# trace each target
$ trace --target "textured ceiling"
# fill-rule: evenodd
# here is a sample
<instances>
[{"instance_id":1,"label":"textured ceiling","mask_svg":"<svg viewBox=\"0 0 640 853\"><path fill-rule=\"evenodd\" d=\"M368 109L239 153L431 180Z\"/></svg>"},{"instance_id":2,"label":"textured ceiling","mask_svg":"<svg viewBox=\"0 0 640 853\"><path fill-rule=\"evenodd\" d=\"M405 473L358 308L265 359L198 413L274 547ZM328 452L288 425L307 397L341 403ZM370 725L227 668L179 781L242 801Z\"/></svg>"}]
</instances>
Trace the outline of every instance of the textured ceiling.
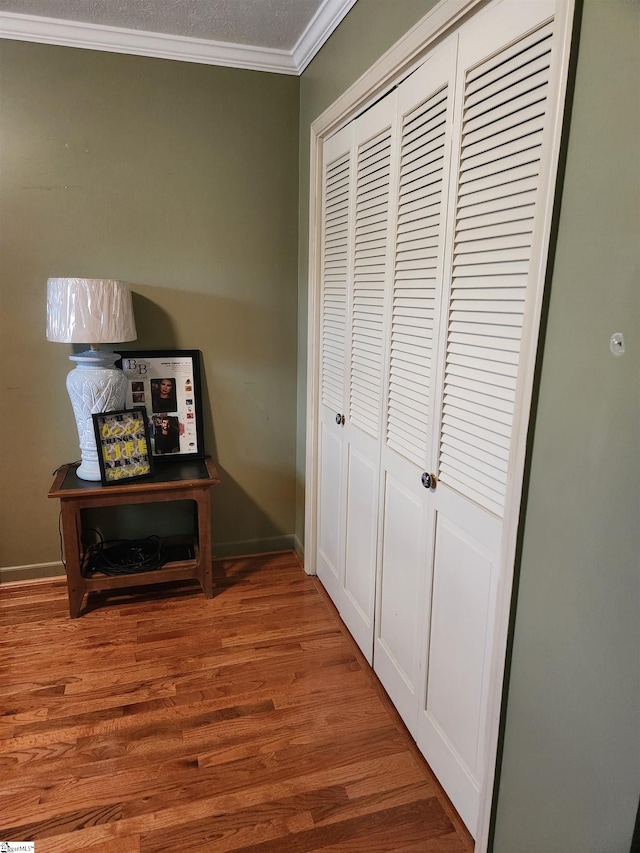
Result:
<instances>
[{"instance_id":1,"label":"textured ceiling","mask_svg":"<svg viewBox=\"0 0 640 853\"><path fill-rule=\"evenodd\" d=\"M293 49L320 7L338 0L0 0L0 11L45 17L157 33L289 51Z\"/></svg>"}]
</instances>

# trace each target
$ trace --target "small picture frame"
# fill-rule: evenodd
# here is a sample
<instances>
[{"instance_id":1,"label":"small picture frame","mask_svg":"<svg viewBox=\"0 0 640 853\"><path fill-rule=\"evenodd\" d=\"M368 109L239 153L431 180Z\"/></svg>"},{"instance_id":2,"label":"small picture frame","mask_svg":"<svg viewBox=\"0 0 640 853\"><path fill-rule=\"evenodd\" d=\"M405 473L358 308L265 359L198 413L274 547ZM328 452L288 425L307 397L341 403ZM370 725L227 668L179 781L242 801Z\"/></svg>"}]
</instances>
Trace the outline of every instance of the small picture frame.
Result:
<instances>
[{"instance_id":1,"label":"small picture frame","mask_svg":"<svg viewBox=\"0 0 640 853\"><path fill-rule=\"evenodd\" d=\"M111 485L142 478L153 476L154 470L147 416L144 407L92 414L102 485Z\"/></svg>"},{"instance_id":2,"label":"small picture frame","mask_svg":"<svg viewBox=\"0 0 640 853\"><path fill-rule=\"evenodd\" d=\"M147 410L151 452L155 460L165 461L199 459L204 457L203 413L200 374L200 352L196 350L141 350L137 351L119 351L120 357L118 364L122 369L128 381L126 403L130 409L143 404Z\"/></svg>"}]
</instances>

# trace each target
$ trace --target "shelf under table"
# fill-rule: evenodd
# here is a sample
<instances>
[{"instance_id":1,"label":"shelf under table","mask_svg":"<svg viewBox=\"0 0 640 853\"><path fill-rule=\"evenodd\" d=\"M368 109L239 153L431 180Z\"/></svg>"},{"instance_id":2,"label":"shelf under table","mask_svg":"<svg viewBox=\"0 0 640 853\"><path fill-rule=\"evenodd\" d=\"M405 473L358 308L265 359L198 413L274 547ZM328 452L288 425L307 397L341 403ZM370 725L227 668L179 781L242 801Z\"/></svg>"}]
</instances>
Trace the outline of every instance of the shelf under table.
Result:
<instances>
[{"instance_id":1,"label":"shelf under table","mask_svg":"<svg viewBox=\"0 0 640 853\"><path fill-rule=\"evenodd\" d=\"M154 477L129 483L121 482L106 486L90 481L82 480L76 476L76 465L64 465L58 471L47 497L59 499L61 504L62 533L71 619L79 617L85 593L93 591L117 589L190 579L198 579L207 599L213 596L210 522L211 518L210 488L219 482L217 470L209 457L202 460L167 462L158 466ZM81 571L83 555L83 510L107 507L177 501L191 500L196 504L195 528L193 540L194 558L168 562L158 569L114 576L98 574L85 578Z\"/></svg>"}]
</instances>

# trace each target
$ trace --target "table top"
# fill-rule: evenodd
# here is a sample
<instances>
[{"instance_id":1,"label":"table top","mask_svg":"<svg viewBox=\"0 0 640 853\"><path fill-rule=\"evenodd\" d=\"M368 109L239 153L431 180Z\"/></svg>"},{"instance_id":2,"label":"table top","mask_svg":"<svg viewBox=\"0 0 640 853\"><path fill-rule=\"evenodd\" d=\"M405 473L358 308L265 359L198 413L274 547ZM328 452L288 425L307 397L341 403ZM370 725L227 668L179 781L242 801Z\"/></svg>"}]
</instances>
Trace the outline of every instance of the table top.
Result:
<instances>
[{"instance_id":1,"label":"table top","mask_svg":"<svg viewBox=\"0 0 640 853\"><path fill-rule=\"evenodd\" d=\"M183 488L191 486L211 486L220 482L217 470L210 457L202 459L156 462L154 476L128 481L119 481L105 486L99 482L80 479L76 475L77 463L66 464L60 467L56 473L54 481L48 494L48 498L60 498L85 497L107 493L115 495Z\"/></svg>"}]
</instances>

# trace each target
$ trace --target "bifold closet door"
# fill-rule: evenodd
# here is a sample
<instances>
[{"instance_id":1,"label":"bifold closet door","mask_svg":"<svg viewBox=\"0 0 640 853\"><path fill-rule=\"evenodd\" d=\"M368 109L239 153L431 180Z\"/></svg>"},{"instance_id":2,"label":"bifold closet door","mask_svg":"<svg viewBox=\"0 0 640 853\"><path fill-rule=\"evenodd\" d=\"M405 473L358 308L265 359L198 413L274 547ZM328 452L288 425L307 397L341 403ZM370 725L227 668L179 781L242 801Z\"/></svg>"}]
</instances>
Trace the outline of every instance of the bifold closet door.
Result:
<instances>
[{"instance_id":1,"label":"bifold closet door","mask_svg":"<svg viewBox=\"0 0 640 853\"><path fill-rule=\"evenodd\" d=\"M413 736L417 737L418 716L424 683L430 594L430 569L433 544L433 500L430 488L423 485L423 475L435 470L434 443L436 360L440 345L438 339L441 314L446 205L450 170L456 40L452 37L397 89L397 110L399 177L393 193L396 210L392 269L389 285L389 336L386 352L386 373L380 489L381 500L374 669Z\"/></svg>"},{"instance_id":2,"label":"bifold closet door","mask_svg":"<svg viewBox=\"0 0 640 853\"><path fill-rule=\"evenodd\" d=\"M344 575L345 489L343 416L346 410L349 342L350 330L348 325L351 257L352 141L352 127L348 126L323 144L323 166L321 244L319 373L318 390L319 397L318 416L317 550L316 565L317 574L335 604L339 606Z\"/></svg>"},{"instance_id":3,"label":"bifold closet door","mask_svg":"<svg viewBox=\"0 0 640 853\"><path fill-rule=\"evenodd\" d=\"M476 834L481 794L486 798L491 777L488 713L490 690L497 706L501 662L491 671L498 622L506 633L506 610L496 622L497 602L510 596L520 489L555 176L568 22L566 4L556 27L554 0L500 0L481 8L390 94L324 143L318 396L317 571L346 624L373 667L443 787L472 834Z\"/></svg>"},{"instance_id":4,"label":"bifold closet door","mask_svg":"<svg viewBox=\"0 0 640 853\"><path fill-rule=\"evenodd\" d=\"M372 664L373 644L379 493L378 487L384 376L384 351L386 336L386 304L389 299L391 187L394 183L396 162L393 156L393 124L396 98L393 92L354 122L353 159L354 163L352 277L350 313L348 404L344 428L346 469L344 575L339 608L341 617L368 660Z\"/></svg>"},{"instance_id":5,"label":"bifold closet door","mask_svg":"<svg viewBox=\"0 0 640 853\"><path fill-rule=\"evenodd\" d=\"M384 345L390 259L390 188L392 181L392 129L395 95L388 96L325 145L325 211L323 223L322 326L321 358L320 473L318 572L342 617L370 664L372 660L378 518L378 486L384 376ZM346 145L350 145L350 157L346 157Z\"/></svg>"},{"instance_id":6,"label":"bifold closet door","mask_svg":"<svg viewBox=\"0 0 640 853\"><path fill-rule=\"evenodd\" d=\"M553 4L540 0L499 3L478 13L459 33L451 201L447 230L452 239L444 257L448 305L441 318L443 347L438 370L439 405L437 487L433 493L433 562L425 689L419 721L418 744L472 834L476 829L480 792L487 761L486 728L490 668L498 586L502 583L503 518L511 480L514 476L512 440L515 418L528 418L530 401L519 387L523 335L533 336L543 279L540 258L544 221L539 203L549 191L550 123L558 100L553 89Z\"/></svg>"}]
</instances>

